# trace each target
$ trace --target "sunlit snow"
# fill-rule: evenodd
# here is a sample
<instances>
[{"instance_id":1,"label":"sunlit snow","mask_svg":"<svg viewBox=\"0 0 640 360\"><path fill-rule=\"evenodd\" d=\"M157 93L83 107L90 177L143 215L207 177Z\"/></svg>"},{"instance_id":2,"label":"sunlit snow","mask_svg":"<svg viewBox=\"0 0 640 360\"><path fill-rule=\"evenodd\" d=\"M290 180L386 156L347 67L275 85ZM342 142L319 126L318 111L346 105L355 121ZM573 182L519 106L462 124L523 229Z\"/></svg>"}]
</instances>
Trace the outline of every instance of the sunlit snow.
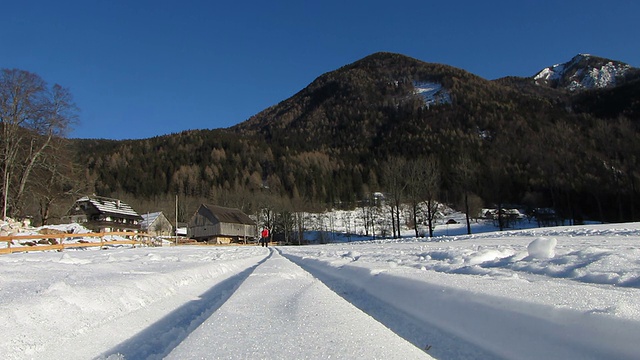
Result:
<instances>
[{"instance_id":1,"label":"sunlit snow","mask_svg":"<svg viewBox=\"0 0 640 360\"><path fill-rule=\"evenodd\" d=\"M572 91L581 89L604 88L616 85L616 78L624 75L631 67L625 64L616 64L609 62L598 68L591 68L586 75L582 69L577 70L576 73L571 75L570 82L566 87ZM582 60L591 56L588 54L579 54L570 61L566 63L554 65L544 69L534 76L534 80L540 80L553 81L558 80L565 76L567 72L577 63Z\"/></svg>"},{"instance_id":2,"label":"sunlit snow","mask_svg":"<svg viewBox=\"0 0 640 360\"><path fill-rule=\"evenodd\" d=\"M450 93L439 83L427 82L414 82L414 88L415 93L420 95L423 99L427 107L434 105L440 104L451 103Z\"/></svg>"},{"instance_id":3,"label":"sunlit snow","mask_svg":"<svg viewBox=\"0 0 640 360\"><path fill-rule=\"evenodd\" d=\"M384 239L323 245L263 247L253 246L169 246L154 248L113 247L106 250L66 250L62 252L37 252L0 255L0 352L4 359L206 359L361 358L410 359L433 357L443 359L635 359L640 350L640 223L526 229L495 232L489 224L473 223L474 235L465 235L465 224L438 224L435 238L412 238L408 229L402 239Z\"/></svg>"}]
</instances>

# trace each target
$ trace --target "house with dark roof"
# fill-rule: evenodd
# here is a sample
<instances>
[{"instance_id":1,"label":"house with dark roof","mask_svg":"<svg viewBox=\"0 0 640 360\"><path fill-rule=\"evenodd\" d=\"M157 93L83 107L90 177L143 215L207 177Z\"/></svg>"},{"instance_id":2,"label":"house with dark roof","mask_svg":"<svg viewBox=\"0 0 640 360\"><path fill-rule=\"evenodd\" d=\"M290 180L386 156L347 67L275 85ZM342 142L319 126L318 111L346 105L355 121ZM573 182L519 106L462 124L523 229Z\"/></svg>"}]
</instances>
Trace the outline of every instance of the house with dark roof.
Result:
<instances>
[{"instance_id":1,"label":"house with dark roof","mask_svg":"<svg viewBox=\"0 0 640 360\"><path fill-rule=\"evenodd\" d=\"M169 236L173 235L173 226L163 213L164 212L152 212L154 213L141 214L142 220L140 224L141 226L141 231L145 232L148 234L156 236Z\"/></svg>"},{"instance_id":2,"label":"house with dark roof","mask_svg":"<svg viewBox=\"0 0 640 360\"><path fill-rule=\"evenodd\" d=\"M256 237L257 231L256 223L247 215L238 209L222 207L213 205L201 204L189 221L187 227L187 236L190 238L211 243L219 244L238 243L244 243Z\"/></svg>"},{"instance_id":3,"label":"house with dark roof","mask_svg":"<svg viewBox=\"0 0 640 360\"><path fill-rule=\"evenodd\" d=\"M96 196L86 196L77 200L64 218L67 221L81 224L92 231L99 232L122 231L139 231L141 228L142 217L129 205L121 201L122 200Z\"/></svg>"}]
</instances>

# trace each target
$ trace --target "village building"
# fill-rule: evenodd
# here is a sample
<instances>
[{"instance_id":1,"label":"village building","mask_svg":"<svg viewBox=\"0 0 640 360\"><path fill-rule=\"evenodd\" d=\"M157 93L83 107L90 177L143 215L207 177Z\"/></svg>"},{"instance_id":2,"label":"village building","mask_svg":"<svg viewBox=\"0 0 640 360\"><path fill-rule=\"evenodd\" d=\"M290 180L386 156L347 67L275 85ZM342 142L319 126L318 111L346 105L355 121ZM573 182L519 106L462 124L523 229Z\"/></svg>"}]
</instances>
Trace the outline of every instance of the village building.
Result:
<instances>
[{"instance_id":1,"label":"village building","mask_svg":"<svg viewBox=\"0 0 640 360\"><path fill-rule=\"evenodd\" d=\"M173 227L169 220L166 217L163 212L152 212L154 213L141 214L142 219L141 224L141 231L151 235L158 236L169 236L173 235Z\"/></svg>"},{"instance_id":2,"label":"village building","mask_svg":"<svg viewBox=\"0 0 640 360\"><path fill-rule=\"evenodd\" d=\"M227 208L213 205L201 204L188 223L187 230L187 236L190 238L211 243L220 244L226 244L236 242L245 243L251 239L255 238L257 232L256 223L247 215L238 209L232 208Z\"/></svg>"},{"instance_id":3,"label":"village building","mask_svg":"<svg viewBox=\"0 0 640 360\"><path fill-rule=\"evenodd\" d=\"M142 217L129 205L117 199L95 196L86 196L77 200L64 218L69 222L81 224L88 229L97 232L128 231L139 231L141 228Z\"/></svg>"}]
</instances>

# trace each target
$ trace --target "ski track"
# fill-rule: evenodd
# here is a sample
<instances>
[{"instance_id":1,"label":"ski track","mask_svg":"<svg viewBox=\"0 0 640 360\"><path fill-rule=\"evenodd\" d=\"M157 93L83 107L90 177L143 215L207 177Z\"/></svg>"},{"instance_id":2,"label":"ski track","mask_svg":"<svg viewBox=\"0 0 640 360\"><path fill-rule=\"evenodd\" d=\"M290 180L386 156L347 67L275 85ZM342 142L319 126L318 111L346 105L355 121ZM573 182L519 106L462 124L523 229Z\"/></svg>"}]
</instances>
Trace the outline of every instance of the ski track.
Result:
<instances>
[{"instance_id":1,"label":"ski track","mask_svg":"<svg viewBox=\"0 0 640 360\"><path fill-rule=\"evenodd\" d=\"M419 347L431 345L430 354L437 358L474 359L517 359L562 358L599 359L609 358L624 359L637 359L637 352L628 350L628 344L638 344L637 335L640 330L636 322L590 314L490 295L465 291L464 286L442 286L411 278L409 273L400 277L355 266L345 265L336 267L322 261L291 254L283 255L316 277L347 299ZM449 276L435 272L434 276ZM438 284L446 283L439 279Z\"/></svg>"},{"instance_id":2,"label":"ski track","mask_svg":"<svg viewBox=\"0 0 640 360\"><path fill-rule=\"evenodd\" d=\"M266 256L262 258L249 258L225 263L224 268L214 268L212 280L216 284L203 292L202 285L207 283L196 282L193 286L182 286L179 292L150 305L124 315L108 319L100 323L81 329L71 337L61 336L55 347L47 348L44 354L33 354L27 358L66 359L123 360L128 359L161 359L167 354L222 305L258 266L266 260ZM166 314L161 318L155 317L157 313ZM72 355L68 349L75 349ZM77 346L83 343L87 346ZM15 357L21 359L26 357Z\"/></svg>"},{"instance_id":3,"label":"ski track","mask_svg":"<svg viewBox=\"0 0 640 360\"><path fill-rule=\"evenodd\" d=\"M216 312L205 321L168 355L166 359L226 359L230 358L269 359L365 358L372 359L427 359L432 358L426 352L413 345L338 295L309 273L281 255L276 249L271 248L271 254L267 260L255 268L251 274ZM310 333L309 328L316 332Z\"/></svg>"},{"instance_id":4,"label":"ski track","mask_svg":"<svg viewBox=\"0 0 640 360\"><path fill-rule=\"evenodd\" d=\"M237 289L266 258L256 264L218 283L196 299L188 302L173 311L141 332L114 347L98 358L101 359L162 359L229 299Z\"/></svg>"},{"instance_id":5,"label":"ski track","mask_svg":"<svg viewBox=\"0 0 640 360\"><path fill-rule=\"evenodd\" d=\"M277 248L272 248L267 257L218 283L196 299L187 302L150 326L101 355L98 359L154 359L295 358L304 359L356 356L370 354L370 358L401 359L422 358L487 359L528 358L520 349L531 347L536 357L540 355L539 344L544 342L550 356L564 355L575 358L594 359L615 355L619 358L633 358L633 354L615 354L615 345L606 352L589 345L589 339L601 337L596 329L620 329L615 332L625 340L625 331L635 332L632 323L594 318L586 319L567 310L551 310L542 306L507 301L490 296L467 293L463 290L444 287L346 265L335 267L323 262L285 253ZM352 329L343 321L326 326L333 334L309 334L304 331L305 324L309 322L352 311L353 306L373 320L351 319L350 324L368 323L368 328L381 326L413 346L400 345L384 346L367 342L367 337L375 339L380 336L367 336L367 331ZM581 323L584 330L579 336L571 336L560 331L554 317L562 322ZM477 315L484 313L488 324L498 320L499 328L483 329L483 323L465 324L465 318L482 318ZM522 334L511 348L502 341L515 331ZM396 295L404 292L415 295L398 304ZM277 349L282 353L273 354L274 347L261 345L265 341L278 343ZM385 291L391 292L393 301L385 301ZM243 341L233 341L234 336L243 337ZM517 324L528 323L528 330ZM247 346L247 338L255 339ZM315 292L324 291L319 298ZM233 344L243 344L241 349ZM313 324L312 328L324 328Z\"/></svg>"},{"instance_id":6,"label":"ski track","mask_svg":"<svg viewBox=\"0 0 640 360\"><path fill-rule=\"evenodd\" d=\"M429 354L435 358L466 360L467 359L502 359L497 355L489 352L482 348L431 323L426 322L394 305L379 298L368 288L376 286L368 281L350 281L347 276L341 275L338 269L323 265L319 262L311 262L297 256L281 254L314 276L339 295L411 343L418 348L427 349ZM430 305L426 303L417 307L419 309Z\"/></svg>"}]
</instances>

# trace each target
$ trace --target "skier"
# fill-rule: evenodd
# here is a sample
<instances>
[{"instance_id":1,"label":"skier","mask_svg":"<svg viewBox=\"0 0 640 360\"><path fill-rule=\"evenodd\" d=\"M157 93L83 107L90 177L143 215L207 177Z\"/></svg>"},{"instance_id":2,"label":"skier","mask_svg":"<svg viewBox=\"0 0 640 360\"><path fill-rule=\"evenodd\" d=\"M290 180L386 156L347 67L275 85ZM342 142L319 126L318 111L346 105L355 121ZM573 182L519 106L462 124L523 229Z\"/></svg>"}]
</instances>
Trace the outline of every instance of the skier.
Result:
<instances>
[{"instance_id":1,"label":"skier","mask_svg":"<svg viewBox=\"0 0 640 360\"><path fill-rule=\"evenodd\" d=\"M266 247L268 246L269 238L269 229L265 226L261 233L261 238L260 240L261 246Z\"/></svg>"}]
</instances>

